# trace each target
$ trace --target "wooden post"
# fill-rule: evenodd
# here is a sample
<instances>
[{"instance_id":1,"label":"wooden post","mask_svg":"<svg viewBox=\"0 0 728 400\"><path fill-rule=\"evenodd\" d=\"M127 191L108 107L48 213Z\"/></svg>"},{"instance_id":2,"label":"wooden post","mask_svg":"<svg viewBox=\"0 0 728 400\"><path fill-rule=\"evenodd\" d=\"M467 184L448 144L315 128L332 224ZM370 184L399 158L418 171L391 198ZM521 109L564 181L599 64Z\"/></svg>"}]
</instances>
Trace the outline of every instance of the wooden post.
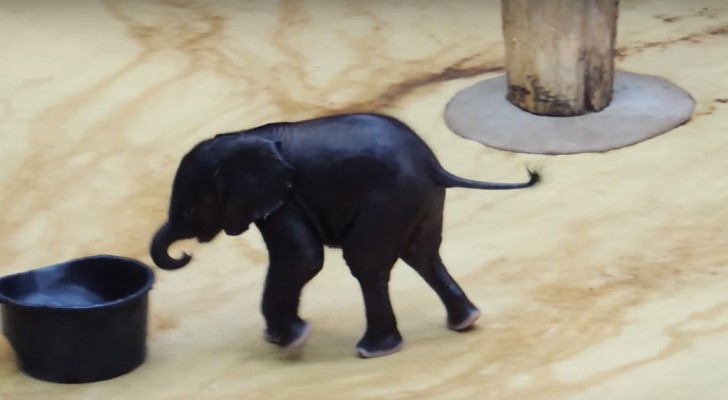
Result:
<instances>
[{"instance_id":1,"label":"wooden post","mask_svg":"<svg viewBox=\"0 0 728 400\"><path fill-rule=\"evenodd\" d=\"M502 0L502 13L508 87L507 99L516 106L534 114L552 116L569 116L580 115L590 111L599 111L608 106L612 98L614 70L614 51L619 0Z\"/></svg>"}]
</instances>

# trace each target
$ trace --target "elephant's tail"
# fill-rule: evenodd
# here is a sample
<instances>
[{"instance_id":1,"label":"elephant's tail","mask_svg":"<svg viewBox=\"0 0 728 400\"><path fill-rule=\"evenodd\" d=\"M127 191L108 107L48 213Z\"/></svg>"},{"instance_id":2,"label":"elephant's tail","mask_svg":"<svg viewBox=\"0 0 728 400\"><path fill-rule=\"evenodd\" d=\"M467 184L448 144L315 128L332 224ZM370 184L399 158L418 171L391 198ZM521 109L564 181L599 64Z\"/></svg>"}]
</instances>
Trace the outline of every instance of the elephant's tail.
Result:
<instances>
[{"instance_id":1,"label":"elephant's tail","mask_svg":"<svg viewBox=\"0 0 728 400\"><path fill-rule=\"evenodd\" d=\"M457 187L477 189L500 190L505 190L526 188L536 185L541 179L539 172L526 168L530 178L527 182L515 183L498 183L479 181L469 179L460 177L453 174L444 169L439 163L435 162L433 165L434 169L433 174L436 182L441 185L447 188Z\"/></svg>"}]
</instances>

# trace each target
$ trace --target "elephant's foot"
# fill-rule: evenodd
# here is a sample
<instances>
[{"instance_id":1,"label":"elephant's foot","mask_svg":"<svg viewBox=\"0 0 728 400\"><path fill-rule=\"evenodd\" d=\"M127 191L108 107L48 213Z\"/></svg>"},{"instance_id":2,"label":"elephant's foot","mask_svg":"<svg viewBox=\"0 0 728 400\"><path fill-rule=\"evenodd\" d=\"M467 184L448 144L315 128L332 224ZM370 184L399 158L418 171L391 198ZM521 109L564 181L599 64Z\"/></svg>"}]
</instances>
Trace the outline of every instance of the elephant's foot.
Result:
<instances>
[{"instance_id":1,"label":"elephant's foot","mask_svg":"<svg viewBox=\"0 0 728 400\"><path fill-rule=\"evenodd\" d=\"M468 305L465 309L457 313L453 313L448 316L448 328L454 331L461 332L465 331L473 327L475 323L480 317L481 313L476 307L472 305Z\"/></svg>"},{"instance_id":2,"label":"elephant's foot","mask_svg":"<svg viewBox=\"0 0 728 400\"><path fill-rule=\"evenodd\" d=\"M386 356L400 351L403 347L404 343L401 335L397 332L381 337L375 338L370 335L366 335L358 342L356 350L358 356L362 358L372 358Z\"/></svg>"},{"instance_id":3,"label":"elephant's foot","mask_svg":"<svg viewBox=\"0 0 728 400\"><path fill-rule=\"evenodd\" d=\"M289 328L284 332L272 332L269 328L264 331L265 340L270 343L275 344L286 349L294 349L303 345L309 337L310 331L310 326L306 321L300 320L291 324Z\"/></svg>"}]
</instances>

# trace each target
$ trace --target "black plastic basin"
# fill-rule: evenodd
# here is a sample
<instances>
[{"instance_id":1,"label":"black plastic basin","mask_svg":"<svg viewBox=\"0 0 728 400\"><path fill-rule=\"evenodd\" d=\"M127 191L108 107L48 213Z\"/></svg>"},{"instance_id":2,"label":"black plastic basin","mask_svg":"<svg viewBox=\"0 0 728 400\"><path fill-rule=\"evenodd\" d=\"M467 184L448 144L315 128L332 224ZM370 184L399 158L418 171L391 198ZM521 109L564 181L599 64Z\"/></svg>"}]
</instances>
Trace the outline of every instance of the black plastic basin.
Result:
<instances>
[{"instance_id":1,"label":"black plastic basin","mask_svg":"<svg viewBox=\"0 0 728 400\"><path fill-rule=\"evenodd\" d=\"M154 274L148 266L136 260L108 255L99 255L77 259L0 278L0 297L3 332L15 354L19 369L33 378L58 383L85 383L111 379L132 371L142 364L146 358L146 347L148 308L148 293L154 284Z\"/></svg>"}]
</instances>

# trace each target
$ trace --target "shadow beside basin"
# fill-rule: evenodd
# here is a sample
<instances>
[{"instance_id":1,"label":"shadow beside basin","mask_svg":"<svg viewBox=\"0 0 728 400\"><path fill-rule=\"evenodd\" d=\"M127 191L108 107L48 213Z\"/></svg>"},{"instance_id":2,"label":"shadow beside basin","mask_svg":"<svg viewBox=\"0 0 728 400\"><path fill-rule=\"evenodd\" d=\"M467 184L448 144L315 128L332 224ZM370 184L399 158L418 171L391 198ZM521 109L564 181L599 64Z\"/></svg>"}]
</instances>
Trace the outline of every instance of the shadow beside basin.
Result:
<instances>
[{"instance_id":1,"label":"shadow beside basin","mask_svg":"<svg viewBox=\"0 0 728 400\"><path fill-rule=\"evenodd\" d=\"M41 380L60 383L85 383L110 379L132 371L143 363L146 357L146 345L148 310L148 294L154 283L154 272L146 265L136 260L110 255L100 255L77 259L0 278L0 297L3 332L15 353L19 368L28 375Z\"/></svg>"}]
</instances>

